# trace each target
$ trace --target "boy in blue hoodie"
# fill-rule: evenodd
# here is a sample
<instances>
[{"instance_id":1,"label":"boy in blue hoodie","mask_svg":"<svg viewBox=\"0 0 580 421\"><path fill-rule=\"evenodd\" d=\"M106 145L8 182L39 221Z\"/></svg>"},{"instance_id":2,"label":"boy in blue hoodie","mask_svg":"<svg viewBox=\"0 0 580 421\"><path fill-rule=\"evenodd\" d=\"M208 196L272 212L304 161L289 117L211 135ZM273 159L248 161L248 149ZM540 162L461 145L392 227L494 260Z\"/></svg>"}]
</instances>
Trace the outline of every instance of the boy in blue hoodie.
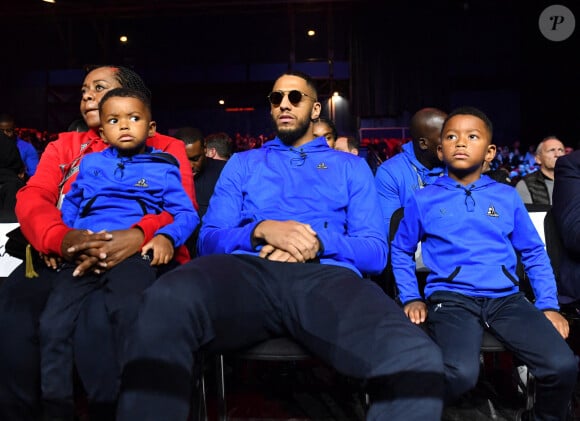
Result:
<instances>
[{"instance_id":1,"label":"boy in blue hoodie","mask_svg":"<svg viewBox=\"0 0 580 421\"><path fill-rule=\"evenodd\" d=\"M105 150L85 156L80 165L78 177L65 197L61 209L64 222L71 227L95 232L125 229L139 222L144 215L166 211L173 216L173 222L159 229L152 240L143 246L141 251L107 271L83 274L79 272L75 263L67 263L63 266L40 319L41 363L41 385L46 417L58 419L73 419L73 354L72 337L78 315L87 296L99 288L105 289L105 301L114 331L118 357L120 357L125 336L135 313L140 293L156 279L158 267L167 270L172 262L184 263L188 256L186 251L177 252L173 250L182 246L198 224L199 219L191 201L182 186L177 160L171 155L147 146L145 141L155 133L156 124L152 120L149 99L141 93L124 87L110 90L99 103L101 122L100 136L111 146Z\"/></svg>"},{"instance_id":2,"label":"boy in blue hoodie","mask_svg":"<svg viewBox=\"0 0 580 421\"><path fill-rule=\"evenodd\" d=\"M576 380L577 368L575 357L565 341L569 331L568 323L559 313L555 280L545 248L516 190L481 174L484 161L490 161L495 156L495 147L492 143L492 124L484 113L475 108L463 107L450 113L443 124L438 155L447 167L448 175L419 191L409 201L392 246L393 269L405 313L413 323L420 324L426 321L430 334L442 350L446 376L446 402L451 402L475 386L480 368L479 354L484 330L490 331L528 367L537 378L535 420L564 420ZM422 244L424 262L430 270L422 299L415 274L414 253L419 240ZM519 253L535 295L535 304L530 303L519 289L516 266Z\"/></svg>"}]
</instances>

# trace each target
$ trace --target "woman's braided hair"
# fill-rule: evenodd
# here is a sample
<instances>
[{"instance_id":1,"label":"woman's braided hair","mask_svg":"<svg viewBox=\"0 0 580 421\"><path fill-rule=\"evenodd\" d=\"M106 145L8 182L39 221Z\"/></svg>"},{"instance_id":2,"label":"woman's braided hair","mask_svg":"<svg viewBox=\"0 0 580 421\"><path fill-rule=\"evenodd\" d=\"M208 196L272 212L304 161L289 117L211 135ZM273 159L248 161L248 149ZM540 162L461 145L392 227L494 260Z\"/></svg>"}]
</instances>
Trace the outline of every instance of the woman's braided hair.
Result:
<instances>
[{"instance_id":1,"label":"woman's braided hair","mask_svg":"<svg viewBox=\"0 0 580 421\"><path fill-rule=\"evenodd\" d=\"M151 97L151 91L147 87L144 82L142 78L133 70L123 66L109 65L92 65L86 67L86 73L88 73L95 69L100 68L107 67L115 70L115 77L122 87L132 89L143 93L150 101Z\"/></svg>"}]
</instances>

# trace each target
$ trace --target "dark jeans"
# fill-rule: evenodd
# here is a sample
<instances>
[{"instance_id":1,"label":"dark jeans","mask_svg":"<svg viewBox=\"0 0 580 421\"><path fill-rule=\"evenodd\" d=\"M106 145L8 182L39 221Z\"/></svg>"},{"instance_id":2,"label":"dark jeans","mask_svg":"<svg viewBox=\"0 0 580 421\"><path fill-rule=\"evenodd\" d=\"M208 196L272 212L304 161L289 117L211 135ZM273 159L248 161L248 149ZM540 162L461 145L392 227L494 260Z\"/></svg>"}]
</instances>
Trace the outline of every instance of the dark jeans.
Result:
<instances>
[{"instance_id":1,"label":"dark jeans","mask_svg":"<svg viewBox=\"0 0 580 421\"><path fill-rule=\"evenodd\" d=\"M483 330L487 329L495 336L522 362L531 370L537 380L536 389L535 420L564 420L577 378L577 363L572 351L544 314L525 298L524 294L520 293L500 298L475 298L451 292L436 292L428 299L429 313L427 321L429 330L434 340L442 349L445 368L446 386L446 401L453 401L476 385L480 367L480 352Z\"/></svg>"},{"instance_id":2,"label":"dark jeans","mask_svg":"<svg viewBox=\"0 0 580 421\"><path fill-rule=\"evenodd\" d=\"M58 272L39 265L36 269L40 276L32 279L25 278L24 265L20 265L0 286L0 421L37 421L41 413L40 389L40 366L39 319ZM89 295L80 313L74 335L75 364L88 399L92 421L101 419L109 421L111 409L115 407L119 382L119 371L110 319L107 310L106 303L109 292L105 289L100 289Z\"/></svg>"},{"instance_id":3,"label":"dark jeans","mask_svg":"<svg viewBox=\"0 0 580 421\"><path fill-rule=\"evenodd\" d=\"M156 269L150 266L150 261L142 259L139 255L134 255L99 276L90 274L82 277L73 277L72 274L76 265L67 264L57 275L53 289L49 296L40 320L41 370L41 387L46 413L51 416L72 417L74 412L73 391L73 335L80 312L87 297L95 291L101 289L105 291L105 305L112 330L112 338L114 345L115 360L120 365L120 357L128 330L134 320L140 295L145 288L152 284L156 276ZM110 379L118 384L118 378Z\"/></svg>"},{"instance_id":4,"label":"dark jeans","mask_svg":"<svg viewBox=\"0 0 580 421\"><path fill-rule=\"evenodd\" d=\"M129 337L127 359L123 372L117 420L186 420L188 415L195 353L199 350L222 351L237 349L277 335L291 335L317 356L343 374L362 379L367 379L373 393L367 419L404 420L440 420L443 403L443 368L439 349L420 328L410 323L399 306L371 281L362 279L348 269L328 265L272 262L252 256L230 255L212 255L198 258L163 276L146 291L136 324Z\"/></svg>"}]
</instances>

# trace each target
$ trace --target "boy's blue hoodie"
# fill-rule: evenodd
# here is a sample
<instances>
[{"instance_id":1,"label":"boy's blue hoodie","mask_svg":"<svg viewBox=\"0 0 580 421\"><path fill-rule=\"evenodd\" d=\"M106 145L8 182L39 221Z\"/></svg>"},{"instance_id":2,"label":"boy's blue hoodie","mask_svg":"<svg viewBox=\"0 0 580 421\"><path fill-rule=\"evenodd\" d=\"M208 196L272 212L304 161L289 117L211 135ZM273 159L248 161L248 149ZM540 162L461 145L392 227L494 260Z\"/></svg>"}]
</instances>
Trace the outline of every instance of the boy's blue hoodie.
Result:
<instances>
[{"instance_id":1,"label":"boy's blue hoodie","mask_svg":"<svg viewBox=\"0 0 580 421\"><path fill-rule=\"evenodd\" d=\"M515 293L519 290L516 272L517 253L521 254L521 259L532 286L536 298L535 305L541 310L558 309L557 292L553 271L543 243L533 224L521 199L513 187L499 183L484 175L470 186L463 186L446 175L420 191L409 201L392 246L392 260L395 277L403 304L422 299L418 288L413 257L418 241L422 242L423 261L430 270L424 292L426 298L436 291L450 291L474 297L502 297Z\"/></svg>"},{"instance_id":2,"label":"boy's blue hoodie","mask_svg":"<svg viewBox=\"0 0 580 421\"><path fill-rule=\"evenodd\" d=\"M77 178L64 198L61 210L64 222L70 227L78 229L89 229L95 232L102 230L110 231L129 228L147 214L158 214L165 210L173 216L173 223L160 228L155 234L165 234L172 239L175 247L182 246L198 224L199 218L181 183L181 177L177 160L172 155L147 147L146 153L135 155L131 157L120 157L116 149L109 147L101 152L97 152L86 155L81 162Z\"/></svg>"}]
</instances>

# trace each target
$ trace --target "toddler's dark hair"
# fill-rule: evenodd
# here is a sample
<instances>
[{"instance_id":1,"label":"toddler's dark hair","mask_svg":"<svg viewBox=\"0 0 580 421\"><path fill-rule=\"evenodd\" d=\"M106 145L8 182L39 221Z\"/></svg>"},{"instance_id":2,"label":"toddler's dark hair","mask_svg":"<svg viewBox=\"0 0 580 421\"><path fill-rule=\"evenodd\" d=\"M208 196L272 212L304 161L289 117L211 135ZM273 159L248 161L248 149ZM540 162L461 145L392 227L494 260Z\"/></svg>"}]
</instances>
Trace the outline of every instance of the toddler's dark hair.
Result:
<instances>
[{"instance_id":1,"label":"toddler's dark hair","mask_svg":"<svg viewBox=\"0 0 580 421\"><path fill-rule=\"evenodd\" d=\"M127 88L115 88L105 93L103 97L99 103L99 113L102 113L103 106L107 100L113 97L134 98L140 100L151 114L151 103L149 97L146 96L146 94L138 90Z\"/></svg>"}]
</instances>

